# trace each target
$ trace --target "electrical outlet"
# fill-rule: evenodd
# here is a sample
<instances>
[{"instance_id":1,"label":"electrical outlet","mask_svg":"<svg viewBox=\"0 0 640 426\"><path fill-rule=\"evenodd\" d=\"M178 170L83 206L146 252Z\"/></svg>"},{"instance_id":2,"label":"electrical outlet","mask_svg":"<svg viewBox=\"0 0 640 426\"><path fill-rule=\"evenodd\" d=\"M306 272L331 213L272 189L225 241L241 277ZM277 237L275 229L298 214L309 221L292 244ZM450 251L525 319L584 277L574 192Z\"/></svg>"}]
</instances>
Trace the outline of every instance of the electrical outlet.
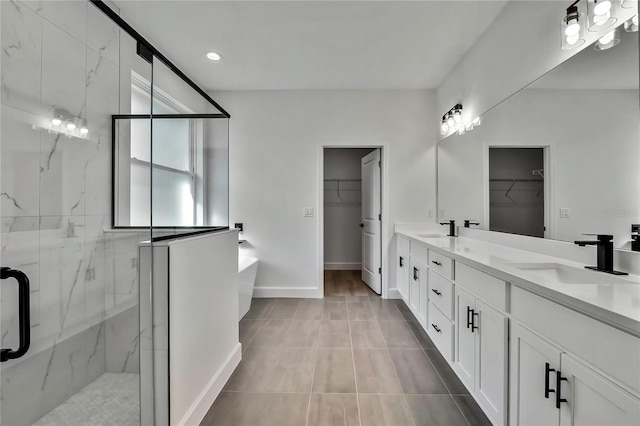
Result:
<instances>
[{"instance_id":1,"label":"electrical outlet","mask_svg":"<svg viewBox=\"0 0 640 426\"><path fill-rule=\"evenodd\" d=\"M560 208L560 217L563 218L569 218L570 216L570 208Z\"/></svg>"},{"instance_id":2,"label":"electrical outlet","mask_svg":"<svg viewBox=\"0 0 640 426\"><path fill-rule=\"evenodd\" d=\"M433 210L429 209L427 213L427 217L429 218L433 218Z\"/></svg>"},{"instance_id":3,"label":"electrical outlet","mask_svg":"<svg viewBox=\"0 0 640 426\"><path fill-rule=\"evenodd\" d=\"M305 207L303 210L303 216L306 217L313 217L314 215L314 209L311 207Z\"/></svg>"}]
</instances>

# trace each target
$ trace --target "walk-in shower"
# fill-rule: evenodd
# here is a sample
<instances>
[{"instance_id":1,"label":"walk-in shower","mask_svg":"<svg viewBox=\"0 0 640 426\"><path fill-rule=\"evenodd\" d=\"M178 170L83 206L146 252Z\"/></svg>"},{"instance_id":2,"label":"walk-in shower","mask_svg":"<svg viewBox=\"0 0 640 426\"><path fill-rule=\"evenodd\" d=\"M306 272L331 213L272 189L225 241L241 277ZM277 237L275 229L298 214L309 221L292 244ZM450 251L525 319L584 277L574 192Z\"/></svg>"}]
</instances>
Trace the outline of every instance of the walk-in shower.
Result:
<instances>
[{"instance_id":1,"label":"walk-in shower","mask_svg":"<svg viewBox=\"0 0 640 426\"><path fill-rule=\"evenodd\" d=\"M167 423L169 370L159 354L166 340L152 325L153 311L164 308L153 304L141 312L140 298L149 299L154 290L152 268L140 270L139 243L172 234L228 227L228 114L158 51L117 16L117 8L100 1L23 2L16 0L0 2L2 25L0 220L1 306L0 425L63 424L116 424Z\"/></svg>"}]
</instances>

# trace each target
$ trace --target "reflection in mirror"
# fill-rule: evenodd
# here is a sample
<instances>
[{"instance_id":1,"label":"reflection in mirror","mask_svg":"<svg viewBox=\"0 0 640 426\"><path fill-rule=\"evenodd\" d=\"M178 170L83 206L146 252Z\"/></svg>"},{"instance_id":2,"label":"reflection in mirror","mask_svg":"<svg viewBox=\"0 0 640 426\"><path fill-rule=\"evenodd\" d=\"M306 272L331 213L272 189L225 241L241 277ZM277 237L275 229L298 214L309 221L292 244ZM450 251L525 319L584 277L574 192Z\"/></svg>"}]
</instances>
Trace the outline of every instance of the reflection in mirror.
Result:
<instances>
[{"instance_id":1,"label":"reflection in mirror","mask_svg":"<svg viewBox=\"0 0 640 426\"><path fill-rule=\"evenodd\" d=\"M640 223L640 130L638 33L626 32L619 28L620 44L602 52L590 46L501 103L482 116L483 125L464 135L454 134L438 144L438 221L453 219L459 224L469 219L481 222L477 228L570 241L578 240L585 233L613 234L616 248L631 249L632 225Z\"/></svg>"}]
</instances>

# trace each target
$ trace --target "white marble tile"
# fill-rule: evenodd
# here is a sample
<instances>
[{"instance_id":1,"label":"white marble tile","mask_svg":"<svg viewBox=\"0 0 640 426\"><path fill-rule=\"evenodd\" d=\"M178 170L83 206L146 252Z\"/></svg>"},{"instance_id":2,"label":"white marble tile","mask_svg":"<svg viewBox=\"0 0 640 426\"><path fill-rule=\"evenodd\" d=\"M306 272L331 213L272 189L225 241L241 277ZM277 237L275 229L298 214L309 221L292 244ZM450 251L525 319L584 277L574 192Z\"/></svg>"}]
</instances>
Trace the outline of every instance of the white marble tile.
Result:
<instances>
[{"instance_id":1,"label":"white marble tile","mask_svg":"<svg viewBox=\"0 0 640 426\"><path fill-rule=\"evenodd\" d=\"M40 132L24 121L20 121L20 114L15 110L9 107L3 106L2 111L0 137L2 141L0 148L0 212L3 217L26 216L39 216L39 182L40 160Z\"/></svg>"},{"instance_id":2,"label":"white marble tile","mask_svg":"<svg viewBox=\"0 0 640 426\"><path fill-rule=\"evenodd\" d=\"M105 251L103 234L104 217L100 216L85 216L84 253L84 274L85 320L88 325L93 325L105 319Z\"/></svg>"},{"instance_id":3,"label":"white marble tile","mask_svg":"<svg viewBox=\"0 0 640 426\"><path fill-rule=\"evenodd\" d=\"M1 1L0 5L1 9L1 35L2 55L1 92L2 104L11 106L25 111L38 112L40 108L41 68L41 18L30 9L15 1Z\"/></svg>"},{"instance_id":4,"label":"white marble tile","mask_svg":"<svg viewBox=\"0 0 640 426\"><path fill-rule=\"evenodd\" d=\"M87 26L87 1L79 0L59 1L41 0L39 1L28 1L24 3L30 7L51 23L67 33L74 38L84 44L86 42Z\"/></svg>"},{"instance_id":5,"label":"white marble tile","mask_svg":"<svg viewBox=\"0 0 640 426\"><path fill-rule=\"evenodd\" d=\"M41 102L42 114L53 117L54 112L60 113L66 118L84 118L85 111L86 61L86 46L47 21L43 21L42 28L43 43L42 48L42 79Z\"/></svg>"},{"instance_id":6,"label":"white marble tile","mask_svg":"<svg viewBox=\"0 0 640 426\"><path fill-rule=\"evenodd\" d=\"M51 134L43 130L41 134L40 179L40 215L45 216L78 215L84 215L85 201L85 184L86 172L89 162L88 143L84 140L65 136L58 133Z\"/></svg>"},{"instance_id":7,"label":"white marble tile","mask_svg":"<svg viewBox=\"0 0 640 426\"><path fill-rule=\"evenodd\" d=\"M139 310L137 306L121 313L111 318L106 321L106 353L107 371L113 373L139 373L140 353Z\"/></svg>"},{"instance_id":8,"label":"white marble tile","mask_svg":"<svg viewBox=\"0 0 640 426\"><path fill-rule=\"evenodd\" d=\"M96 7L91 4L87 5L87 46L110 62L117 66L119 63L119 27L110 19Z\"/></svg>"},{"instance_id":9,"label":"white marble tile","mask_svg":"<svg viewBox=\"0 0 640 426\"><path fill-rule=\"evenodd\" d=\"M88 337L85 340L85 359L86 363L85 367L86 375L85 382L91 382L106 372L106 325L104 321L99 323L99 324L89 328L86 333Z\"/></svg>"}]
</instances>

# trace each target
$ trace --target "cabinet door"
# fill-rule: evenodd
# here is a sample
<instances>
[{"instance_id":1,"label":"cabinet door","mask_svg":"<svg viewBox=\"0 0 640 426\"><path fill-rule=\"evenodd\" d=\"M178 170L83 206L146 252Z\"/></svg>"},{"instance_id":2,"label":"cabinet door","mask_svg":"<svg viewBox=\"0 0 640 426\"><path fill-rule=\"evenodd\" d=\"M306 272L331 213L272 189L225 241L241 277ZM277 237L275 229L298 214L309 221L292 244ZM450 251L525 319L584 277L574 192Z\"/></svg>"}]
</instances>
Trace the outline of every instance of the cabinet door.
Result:
<instances>
[{"instance_id":1,"label":"cabinet door","mask_svg":"<svg viewBox=\"0 0 640 426\"><path fill-rule=\"evenodd\" d=\"M410 273L410 258L408 254L403 251L400 251L398 256L397 277L397 287L400 294L405 303L409 307L409 282L411 274Z\"/></svg>"},{"instance_id":2,"label":"cabinet door","mask_svg":"<svg viewBox=\"0 0 640 426\"><path fill-rule=\"evenodd\" d=\"M510 381L510 425L530 425L534 426L545 425L558 425L560 420L560 412L555 405L555 372L547 371L546 364L548 363L550 369L558 370L560 363L560 350L548 342L540 338L518 324L511 322ZM545 389L553 390L546 395Z\"/></svg>"},{"instance_id":3,"label":"cabinet door","mask_svg":"<svg viewBox=\"0 0 640 426\"><path fill-rule=\"evenodd\" d=\"M476 300L474 324L479 328L475 330L476 336L476 351L477 355L476 364L476 370L475 391L482 405L494 424L502 425L506 423L507 356L508 350L507 345L508 321L505 315L492 308L480 300Z\"/></svg>"},{"instance_id":4,"label":"cabinet door","mask_svg":"<svg viewBox=\"0 0 640 426\"><path fill-rule=\"evenodd\" d=\"M594 371L580 363L569 355L561 354L561 375L568 380L562 382L561 391L561 397L568 401L561 403L560 413L561 425L571 426L594 425L640 426L640 401L636 398Z\"/></svg>"},{"instance_id":5,"label":"cabinet door","mask_svg":"<svg viewBox=\"0 0 640 426\"><path fill-rule=\"evenodd\" d=\"M419 314L420 292L420 262L412 257L410 264L411 267L410 272L409 299L409 307L412 312L417 318Z\"/></svg>"},{"instance_id":6,"label":"cabinet door","mask_svg":"<svg viewBox=\"0 0 640 426\"><path fill-rule=\"evenodd\" d=\"M454 348L455 348L454 365L458 372L462 380L469 389L474 389L476 348L475 338L475 334L470 326L468 326L468 320L470 311L475 308L475 297L463 290L460 286L456 286L455 292L456 304L456 317L457 323Z\"/></svg>"},{"instance_id":7,"label":"cabinet door","mask_svg":"<svg viewBox=\"0 0 640 426\"><path fill-rule=\"evenodd\" d=\"M422 262L418 262L420 271L419 274L419 280L420 292L419 307L418 318L419 322L425 329L427 328L428 314L428 267L424 264Z\"/></svg>"}]
</instances>

